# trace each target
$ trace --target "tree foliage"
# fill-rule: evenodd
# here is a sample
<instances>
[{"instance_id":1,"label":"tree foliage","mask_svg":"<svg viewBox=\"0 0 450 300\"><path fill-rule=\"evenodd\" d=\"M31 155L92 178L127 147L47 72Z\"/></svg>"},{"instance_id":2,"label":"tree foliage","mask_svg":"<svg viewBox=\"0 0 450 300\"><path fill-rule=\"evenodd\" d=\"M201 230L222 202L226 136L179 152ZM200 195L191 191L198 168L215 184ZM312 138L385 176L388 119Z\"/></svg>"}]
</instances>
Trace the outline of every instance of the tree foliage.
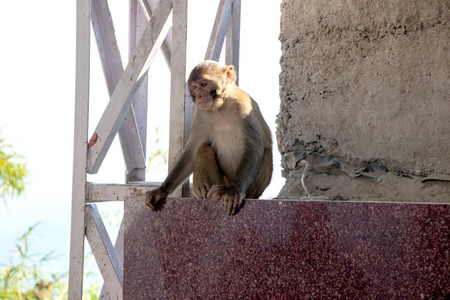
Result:
<instances>
[{"instance_id":1,"label":"tree foliage","mask_svg":"<svg viewBox=\"0 0 450 300\"><path fill-rule=\"evenodd\" d=\"M30 240L32 236L32 232L36 228L37 224L29 227L27 231L17 240L16 248L8 264L10 265L0 268L0 299L63 299L67 298L64 280L68 274L58 273L45 274L42 270L44 264L51 261L53 253L49 253L40 257L30 253Z\"/></svg>"},{"instance_id":2,"label":"tree foliage","mask_svg":"<svg viewBox=\"0 0 450 300\"><path fill-rule=\"evenodd\" d=\"M6 206L6 198L20 195L24 191L25 187L25 178L28 172L27 168L26 163L22 161L23 157L19 155L12 151L11 146L5 143L4 139L0 137L0 200L1 198Z\"/></svg>"},{"instance_id":3,"label":"tree foliage","mask_svg":"<svg viewBox=\"0 0 450 300\"><path fill-rule=\"evenodd\" d=\"M31 242L34 238L33 234L37 224L28 227L27 231L17 239L16 248L11 257L7 265L0 265L0 299L5 300L24 300L33 299L38 300L57 299L67 299L68 295L68 272L46 272L47 265L51 265L54 256L53 252L42 255L32 254L31 249ZM17 196L24 192L26 183L25 178L28 172L26 163L23 161L23 157L15 153L10 146L0 136L0 202L2 199L5 206L10 197ZM83 300L97 300L100 289L100 285L91 285L86 288L83 296Z\"/></svg>"},{"instance_id":4,"label":"tree foliage","mask_svg":"<svg viewBox=\"0 0 450 300\"><path fill-rule=\"evenodd\" d=\"M17 239L16 248L10 260L8 265L0 268L0 299L9 300L27 300L32 299L39 300L56 299L54 300L67 299L68 295L68 285L67 280L68 276L68 272L45 272L47 265L51 264L55 254L52 252L42 255L32 254L31 249L31 242L33 239L33 233L37 225L30 226L21 237ZM93 285L86 288L83 296L83 300L94 300L98 299L100 289L100 285Z\"/></svg>"}]
</instances>

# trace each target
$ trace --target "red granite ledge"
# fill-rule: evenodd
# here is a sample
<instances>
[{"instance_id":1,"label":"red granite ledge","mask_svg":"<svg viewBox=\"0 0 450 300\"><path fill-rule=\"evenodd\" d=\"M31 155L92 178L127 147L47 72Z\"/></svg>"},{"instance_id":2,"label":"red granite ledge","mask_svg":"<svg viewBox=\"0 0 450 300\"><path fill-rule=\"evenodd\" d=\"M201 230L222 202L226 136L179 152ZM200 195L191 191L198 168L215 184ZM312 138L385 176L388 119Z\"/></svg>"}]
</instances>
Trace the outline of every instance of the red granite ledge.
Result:
<instances>
[{"instance_id":1,"label":"red granite ledge","mask_svg":"<svg viewBox=\"0 0 450 300\"><path fill-rule=\"evenodd\" d=\"M450 297L450 205L444 204L357 202L270 200L247 200L243 209L235 216L228 216L219 203L206 200L170 198L161 212L152 212L143 205L144 197L125 199L125 234L124 299L316 299L331 298L370 299L414 299L418 298L441 299Z\"/></svg>"}]
</instances>

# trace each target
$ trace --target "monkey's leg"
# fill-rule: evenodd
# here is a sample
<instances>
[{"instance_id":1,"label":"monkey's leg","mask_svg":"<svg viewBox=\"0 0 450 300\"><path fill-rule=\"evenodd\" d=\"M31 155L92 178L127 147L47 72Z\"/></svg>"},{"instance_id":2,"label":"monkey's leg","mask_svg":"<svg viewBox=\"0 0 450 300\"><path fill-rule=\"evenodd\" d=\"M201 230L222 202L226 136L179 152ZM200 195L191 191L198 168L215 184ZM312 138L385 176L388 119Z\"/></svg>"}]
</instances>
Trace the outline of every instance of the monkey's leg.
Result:
<instances>
[{"instance_id":1,"label":"monkey's leg","mask_svg":"<svg viewBox=\"0 0 450 300\"><path fill-rule=\"evenodd\" d=\"M248 190L246 196L248 198L256 199L259 198L269 184L271 180L273 168L273 162L272 153L271 149L266 148L264 152L263 160L259 170L252 184Z\"/></svg>"},{"instance_id":2,"label":"monkey's leg","mask_svg":"<svg viewBox=\"0 0 450 300\"><path fill-rule=\"evenodd\" d=\"M209 191L211 187L215 187L213 188L219 190L222 185L224 190L224 177L219 167L216 154L214 148L206 144L200 147L197 153L193 174L193 190L192 192L195 197L199 199L206 199Z\"/></svg>"}]
</instances>

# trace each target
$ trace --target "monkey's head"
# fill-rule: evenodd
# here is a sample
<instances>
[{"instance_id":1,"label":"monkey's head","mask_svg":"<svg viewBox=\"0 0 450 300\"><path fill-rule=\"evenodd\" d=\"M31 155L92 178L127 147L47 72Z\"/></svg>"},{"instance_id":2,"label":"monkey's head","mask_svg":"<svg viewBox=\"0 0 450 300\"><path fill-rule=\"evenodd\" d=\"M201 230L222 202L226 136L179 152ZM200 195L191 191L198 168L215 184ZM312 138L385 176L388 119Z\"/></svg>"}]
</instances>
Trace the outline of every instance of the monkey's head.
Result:
<instances>
[{"instance_id":1,"label":"monkey's head","mask_svg":"<svg viewBox=\"0 0 450 300\"><path fill-rule=\"evenodd\" d=\"M219 108L223 105L227 87L234 84L237 76L233 65L224 66L214 61L204 61L195 67L190 74L188 82L188 86L193 100L201 110L215 110Z\"/></svg>"}]
</instances>

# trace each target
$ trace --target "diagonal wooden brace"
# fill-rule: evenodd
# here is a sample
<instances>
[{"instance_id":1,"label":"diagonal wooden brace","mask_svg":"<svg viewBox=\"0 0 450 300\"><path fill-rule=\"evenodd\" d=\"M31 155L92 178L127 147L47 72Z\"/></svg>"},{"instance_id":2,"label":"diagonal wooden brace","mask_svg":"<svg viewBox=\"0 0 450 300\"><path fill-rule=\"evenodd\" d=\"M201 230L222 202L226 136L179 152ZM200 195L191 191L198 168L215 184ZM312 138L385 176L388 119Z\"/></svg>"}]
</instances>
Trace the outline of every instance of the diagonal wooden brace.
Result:
<instances>
[{"instance_id":1,"label":"diagonal wooden brace","mask_svg":"<svg viewBox=\"0 0 450 300\"><path fill-rule=\"evenodd\" d=\"M109 237L98 210L95 204L86 205L86 236L95 258L111 298L116 299L122 299L123 275L123 267Z\"/></svg>"},{"instance_id":2,"label":"diagonal wooden brace","mask_svg":"<svg viewBox=\"0 0 450 300\"><path fill-rule=\"evenodd\" d=\"M161 47L161 49L169 69L171 68L171 62L172 40L172 28L170 28L166 37ZM136 0L139 2L142 9L147 20L148 21L153 14L153 12L158 4L159 0Z\"/></svg>"},{"instance_id":3,"label":"diagonal wooden brace","mask_svg":"<svg viewBox=\"0 0 450 300\"><path fill-rule=\"evenodd\" d=\"M122 74L107 106L96 128L95 133L98 137L96 143L88 149L87 172L91 174L97 173L100 166L114 138L123 122L126 115L129 111L133 100L133 95L139 86L142 75L146 73L157 51L160 47L170 28L170 23L167 21L172 10L172 1L161 1L157 7L138 44L130 59L127 67Z\"/></svg>"},{"instance_id":4,"label":"diagonal wooden brace","mask_svg":"<svg viewBox=\"0 0 450 300\"><path fill-rule=\"evenodd\" d=\"M91 14L93 30L95 35L102 65L109 95L112 95L116 87L123 72L123 66L114 30L111 14L106 0L92 0L92 9ZM145 156L142 142L140 136L133 107L132 105L119 131L119 136L127 173L129 174L136 169L145 169Z\"/></svg>"},{"instance_id":5,"label":"diagonal wooden brace","mask_svg":"<svg viewBox=\"0 0 450 300\"><path fill-rule=\"evenodd\" d=\"M232 8L232 0L221 0L219 4L213 28L210 38L207 50L205 57L205 60L212 60L219 61L220 56L231 18Z\"/></svg>"}]
</instances>

